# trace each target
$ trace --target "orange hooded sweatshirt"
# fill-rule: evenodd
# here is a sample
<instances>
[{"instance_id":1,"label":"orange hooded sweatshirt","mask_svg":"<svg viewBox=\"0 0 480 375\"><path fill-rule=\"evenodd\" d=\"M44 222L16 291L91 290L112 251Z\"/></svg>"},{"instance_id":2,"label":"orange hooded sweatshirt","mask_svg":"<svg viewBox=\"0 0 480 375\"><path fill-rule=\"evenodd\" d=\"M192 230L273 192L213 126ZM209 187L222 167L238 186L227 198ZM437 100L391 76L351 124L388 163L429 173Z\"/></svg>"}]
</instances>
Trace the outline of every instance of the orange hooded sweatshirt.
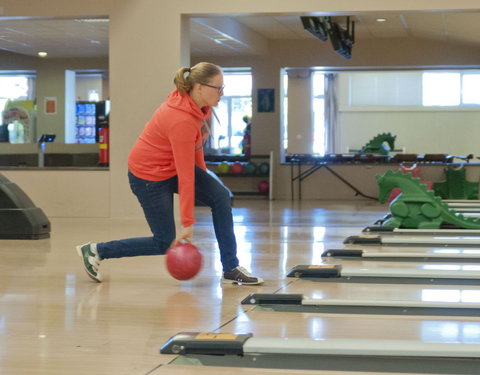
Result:
<instances>
[{"instance_id":1,"label":"orange hooded sweatshirt","mask_svg":"<svg viewBox=\"0 0 480 375\"><path fill-rule=\"evenodd\" d=\"M194 214L195 192L195 178L194 169L196 164L206 171L202 145L204 138L208 136L205 128L206 120L212 116L210 107L199 108L187 93L181 94L175 89L155 112L143 130L133 147L128 158L128 167L131 173L139 178L151 181L162 181L177 175L180 204L181 221L183 226L191 226L195 221Z\"/></svg>"}]
</instances>

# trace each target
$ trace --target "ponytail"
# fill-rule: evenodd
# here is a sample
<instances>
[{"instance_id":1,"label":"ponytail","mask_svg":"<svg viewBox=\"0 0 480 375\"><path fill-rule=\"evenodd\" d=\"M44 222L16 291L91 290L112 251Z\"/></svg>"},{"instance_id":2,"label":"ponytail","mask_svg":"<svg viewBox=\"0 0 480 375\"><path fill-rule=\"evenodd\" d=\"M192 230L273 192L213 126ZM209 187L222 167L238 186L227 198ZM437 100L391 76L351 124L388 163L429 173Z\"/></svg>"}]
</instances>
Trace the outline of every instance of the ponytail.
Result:
<instances>
[{"instance_id":1,"label":"ponytail","mask_svg":"<svg viewBox=\"0 0 480 375\"><path fill-rule=\"evenodd\" d=\"M201 62L190 68L186 67L180 68L175 75L174 82L180 94L189 93L195 83L206 83L211 78L218 74L223 73L220 67L214 64L206 62Z\"/></svg>"},{"instance_id":2,"label":"ponytail","mask_svg":"<svg viewBox=\"0 0 480 375\"><path fill-rule=\"evenodd\" d=\"M174 79L174 83L176 86L180 94L182 94L190 91L193 85L191 83L189 79L189 78L191 70L192 69L185 67L179 69L175 75ZM185 74L188 73L187 77Z\"/></svg>"}]
</instances>

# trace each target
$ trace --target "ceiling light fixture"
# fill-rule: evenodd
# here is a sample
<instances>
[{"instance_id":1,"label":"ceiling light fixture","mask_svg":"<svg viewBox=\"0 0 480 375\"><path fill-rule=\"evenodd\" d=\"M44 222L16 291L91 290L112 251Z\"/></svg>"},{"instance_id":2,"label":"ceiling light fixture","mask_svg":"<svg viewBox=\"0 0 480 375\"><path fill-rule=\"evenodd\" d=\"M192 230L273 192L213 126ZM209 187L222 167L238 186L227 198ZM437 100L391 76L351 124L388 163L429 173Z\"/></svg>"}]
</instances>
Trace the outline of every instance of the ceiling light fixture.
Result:
<instances>
[{"instance_id":1,"label":"ceiling light fixture","mask_svg":"<svg viewBox=\"0 0 480 375\"><path fill-rule=\"evenodd\" d=\"M378 18L377 17L376 22L385 22L388 20L385 18Z\"/></svg>"},{"instance_id":2,"label":"ceiling light fixture","mask_svg":"<svg viewBox=\"0 0 480 375\"><path fill-rule=\"evenodd\" d=\"M47 57L48 53L43 51L39 52L38 51L38 56L42 58L43 58Z\"/></svg>"}]
</instances>

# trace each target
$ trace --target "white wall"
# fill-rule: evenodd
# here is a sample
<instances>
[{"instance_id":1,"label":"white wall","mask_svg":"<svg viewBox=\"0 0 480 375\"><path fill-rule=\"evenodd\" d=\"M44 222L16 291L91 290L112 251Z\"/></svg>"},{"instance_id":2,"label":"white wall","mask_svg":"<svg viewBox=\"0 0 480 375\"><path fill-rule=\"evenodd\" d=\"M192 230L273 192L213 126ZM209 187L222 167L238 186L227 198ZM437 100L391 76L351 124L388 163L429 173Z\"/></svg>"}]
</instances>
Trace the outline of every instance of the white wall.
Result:
<instances>
[{"instance_id":1,"label":"white wall","mask_svg":"<svg viewBox=\"0 0 480 375\"><path fill-rule=\"evenodd\" d=\"M83 217L106 218L110 216L110 200L108 187L110 183L110 175L108 171L96 170L61 169L27 169L2 169L0 173L17 185L27 194L37 207L41 208L49 218L56 217Z\"/></svg>"},{"instance_id":2,"label":"white wall","mask_svg":"<svg viewBox=\"0 0 480 375\"><path fill-rule=\"evenodd\" d=\"M336 151L345 153L349 149L359 149L377 134L381 133L390 132L398 136L395 145L397 149L405 148L407 153L431 153L461 155L480 152L477 140L480 135L480 107L422 107L421 102L421 93L412 93L415 98L403 98L383 92L383 95L397 101L399 105L376 105L351 106L352 95L370 97L365 102L376 102L375 98L371 97L377 91L369 87L357 87L353 90L351 86L358 76L354 73L339 73L338 88L338 94L339 112L337 128ZM421 75L410 79L407 86L421 85ZM399 85L394 83L391 88L401 90L401 81ZM417 105L400 105L405 102L419 104ZM374 85L373 80L369 85Z\"/></svg>"},{"instance_id":3,"label":"white wall","mask_svg":"<svg viewBox=\"0 0 480 375\"><path fill-rule=\"evenodd\" d=\"M478 142L480 135L479 125L480 121L480 111L471 109L453 111L447 110L428 110L416 109L399 111L397 107L391 107L374 110L341 108L338 118L338 141L337 148L338 152L347 152L347 148L354 149L359 149L377 134L381 133L390 132L396 135L395 149L401 149L405 146L405 152L418 154L429 153L461 155L466 155L472 153L478 154L480 150Z\"/></svg>"},{"instance_id":4,"label":"white wall","mask_svg":"<svg viewBox=\"0 0 480 375\"><path fill-rule=\"evenodd\" d=\"M75 97L77 101L89 101L89 90L95 90L99 95L99 100L104 100L103 89L103 85L104 79L100 76L96 77L76 75L75 88L76 93Z\"/></svg>"},{"instance_id":5,"label":"white wall","mask_svg":"<svg viewBox=\"0 0 480 375\"><path fill-rule=\"evenodd\" d=\"M287 151L289 154L300 153L306 153L311 154L313 151L313 131L312 122L313 112L311 107L312 97L312 91L311 74L307 70L304 75L298 75L288 74L288 147Z\"/></svg>"}]
</instances>

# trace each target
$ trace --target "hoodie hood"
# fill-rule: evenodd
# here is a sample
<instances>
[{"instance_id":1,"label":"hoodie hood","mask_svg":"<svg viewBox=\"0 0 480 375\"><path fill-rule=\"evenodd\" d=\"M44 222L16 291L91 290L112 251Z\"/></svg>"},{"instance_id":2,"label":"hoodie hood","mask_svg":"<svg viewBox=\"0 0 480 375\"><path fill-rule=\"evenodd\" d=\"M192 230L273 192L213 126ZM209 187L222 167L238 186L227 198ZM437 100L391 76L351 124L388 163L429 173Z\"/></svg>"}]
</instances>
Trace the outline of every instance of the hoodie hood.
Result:
<instances>
[{"instance_id":1,"label":"hoodie hood","mask_svg":"<svg viewBox=\"0 0 480 375\"><path fill-rule=\"evenodd\" d=\"M207 119L211 117L211 107L203 107L201 110L192 99L188 93L180 94L178 90L176 89L171 92L167 99L167 106L186 112L201 120Z\"/></svg>"}]
</instances>

